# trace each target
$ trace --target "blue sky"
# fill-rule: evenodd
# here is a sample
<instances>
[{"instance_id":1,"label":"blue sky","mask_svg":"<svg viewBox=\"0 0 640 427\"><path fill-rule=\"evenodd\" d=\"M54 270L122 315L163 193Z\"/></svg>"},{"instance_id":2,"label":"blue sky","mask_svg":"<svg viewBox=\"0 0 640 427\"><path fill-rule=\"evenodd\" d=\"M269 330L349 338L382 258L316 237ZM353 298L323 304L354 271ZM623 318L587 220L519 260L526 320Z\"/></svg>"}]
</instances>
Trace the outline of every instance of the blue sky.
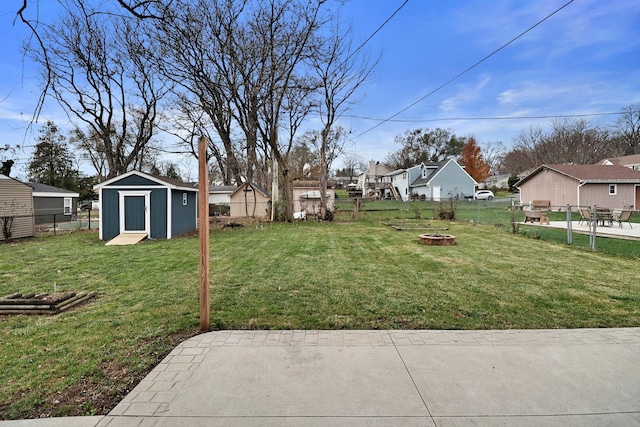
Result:
<instances>
[{"instance_id":1,"label":"blue sky","mask_svg":"<svg viewBox=\"0 0 640 427\"><path fill-rule=\"evenodd\" d=\"M381 161L391 152L399 148L393 138L409 129L438 127L451 130L459 136L474 136L481 144L498 141L509 147L517 134L531 125L548 127L553 119L533 117L563 115L616 113L628 105L640 103L640 2L633 0L575 0L559 12L502 50L392 120L372 128L438 88L562 6L568 1L460 0L456 1L410 0L364 47L373 56L381 55L379 66L358 96L356 103L340 123L352 131L347 151L365 161L372 159ZM28 34L22 23L11 24L22 1L8 0L0 4L0 25L3 41L0 50L0 143L33 145L38 131L24 134L39 94L38 77L32 64L23 61L20 49L23 38ZM341 7L343 20L352 23L356 44L366 40L405 0L349 0ZM48 100L39 121L52 120L62 127L71 126L67 117L54 102ZM18 153L18 175L24 174L23 168L31 154L28 148ZM618 116L591 116L594 123L612 124ZM57 3L52 0L40 0L41 13L47 15L55 11L46 9ZM173 158L184 168L189 166L189 161ZM470 120L476 118L507 118L519 118L510 120L500 119ZM333 166L341 167L340 159Z\"/></svg>"}]
</instances>

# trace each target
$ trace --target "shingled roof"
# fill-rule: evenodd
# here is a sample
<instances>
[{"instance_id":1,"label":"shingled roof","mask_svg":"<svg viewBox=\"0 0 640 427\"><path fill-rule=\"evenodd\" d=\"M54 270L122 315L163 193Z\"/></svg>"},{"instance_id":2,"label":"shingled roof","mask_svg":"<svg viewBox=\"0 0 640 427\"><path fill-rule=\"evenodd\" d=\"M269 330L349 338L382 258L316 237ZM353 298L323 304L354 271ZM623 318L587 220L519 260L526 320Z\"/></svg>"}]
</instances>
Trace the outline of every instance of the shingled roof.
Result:
<instances>
[{"instance_id":1,"label":"shingled roof","mask_svg":"<svg viewBox=\"0 0 640 427\"><path fill-rule=\"evenodd\" d=\"M640 171L617 165L578 165L553 164L549 165L542 165L515 185L519 185L526 181L540 172L546 170L551 170L579 181L587 183L618 183L627 182L640 183Z\"/></svg>"}]
</instances>

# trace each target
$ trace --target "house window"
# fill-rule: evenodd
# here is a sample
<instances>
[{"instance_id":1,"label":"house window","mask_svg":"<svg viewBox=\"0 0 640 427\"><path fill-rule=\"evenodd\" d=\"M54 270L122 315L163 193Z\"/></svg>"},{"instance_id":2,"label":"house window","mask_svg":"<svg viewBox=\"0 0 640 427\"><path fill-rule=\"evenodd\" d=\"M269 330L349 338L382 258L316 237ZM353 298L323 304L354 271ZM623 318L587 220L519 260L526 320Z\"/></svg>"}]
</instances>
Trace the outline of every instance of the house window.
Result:
<instances>
[{"instance_id":1,"label":"house window","mask_svg":"<svg viewBox=\"0 0 640 427\"><path fill-rule=\"evenodd\" d=\"M617 185L615 184L610 184L609 187L609 195L616 195L617 193Z\"/></svg>"},{"instance_id":2,"label":"house window","mask_svg":"<svg viewBox=\"0 0 640 427\"><path fill-rule=\"evenodd\" d=\"M184 192L182 196L183 196L183 198L182 202L183 206L186 206L188 203L188 196L186 192Z\"/></svg>"},{"instance_id":3,"label":"house window","mask_svg":"<svg viewBox=\"0 0 640 427\"><path fill-rule=\"evenodd\" d=\"M72 198L66 198L65 196L64 201L64 215L71 215L72 205Z\"/></svg>"}]
</instances>

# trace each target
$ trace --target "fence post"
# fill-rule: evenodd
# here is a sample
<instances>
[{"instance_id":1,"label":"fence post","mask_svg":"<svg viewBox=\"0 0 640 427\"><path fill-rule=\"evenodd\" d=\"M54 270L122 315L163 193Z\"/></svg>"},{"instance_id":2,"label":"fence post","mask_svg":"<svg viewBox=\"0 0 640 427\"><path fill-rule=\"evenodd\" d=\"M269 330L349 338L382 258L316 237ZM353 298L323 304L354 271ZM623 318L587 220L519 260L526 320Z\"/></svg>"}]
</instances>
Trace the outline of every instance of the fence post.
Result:
<instances>
[{"instance_id":1,"label":"fence post","mask_svg":"<svg viewBox=\"0 0 640 427\"><path fill-rule=\"evenodd\" d=\"M91 227L91 209L90 209L86 212L88 212L88 228L90 231Z\"/></svg>"},{"instance_id":2,"label":"fence post","mask_svg":"<svg viewBox=\"0 0 640 427\"><path fill-rule=\"evenodd\" d=\"M592 225L590 236L590 249L594 251L596 250L596 244L597 222L597 206L593 205L591 209L592 209L590 216L592 219L591 223Z\"/></svg>"},{"instance_id":3,"label":"fence post","mask_svg":"<svg viewBox=\"0 0 640 427\"><path fill-rule=\"evenodd\" d=\"M571 205L567 204L566 208L567 220L567 243L568 245L572 245L572 210Z\"/></svg>"},{"instance_id":4,"label":"fence post","mask_svg":"<svg viewBox=\"0 0 640 427\"><path fill-rule=\"evenodd\" d=\"M53 220L54 236L58 235L56 233L56 215L54 212L53 217L54 222Z\"/></svg>"}]
</instances>

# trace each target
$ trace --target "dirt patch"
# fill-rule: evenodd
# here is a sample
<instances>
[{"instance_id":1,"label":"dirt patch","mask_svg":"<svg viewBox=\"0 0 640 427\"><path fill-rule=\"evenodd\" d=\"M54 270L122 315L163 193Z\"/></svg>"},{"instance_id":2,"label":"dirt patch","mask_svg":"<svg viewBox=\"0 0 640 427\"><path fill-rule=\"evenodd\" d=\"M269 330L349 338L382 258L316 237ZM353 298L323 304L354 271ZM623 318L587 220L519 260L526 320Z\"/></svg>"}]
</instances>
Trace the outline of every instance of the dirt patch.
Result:
<instances>
[{"instance_id":1,"label":"dirt patch","mask_svg":"<svg viewBox=\"0 0 640 427\"><path fill-rule=\"evenodd\" d=\"M40 396L41 402L27 417L31 419L68 416L106 415L162 360L179 343L197 334L196 330L185 330L166 337L155 337L139 343L140 357L154 362L142 370L134 372L130 368L112 360L106 360L100 363L95 375L88 377L47 396ZM0 419L5 419L10 404L0 405ZM17 400L21 396L15 396Z\"/></svg>"}]
</instances>

